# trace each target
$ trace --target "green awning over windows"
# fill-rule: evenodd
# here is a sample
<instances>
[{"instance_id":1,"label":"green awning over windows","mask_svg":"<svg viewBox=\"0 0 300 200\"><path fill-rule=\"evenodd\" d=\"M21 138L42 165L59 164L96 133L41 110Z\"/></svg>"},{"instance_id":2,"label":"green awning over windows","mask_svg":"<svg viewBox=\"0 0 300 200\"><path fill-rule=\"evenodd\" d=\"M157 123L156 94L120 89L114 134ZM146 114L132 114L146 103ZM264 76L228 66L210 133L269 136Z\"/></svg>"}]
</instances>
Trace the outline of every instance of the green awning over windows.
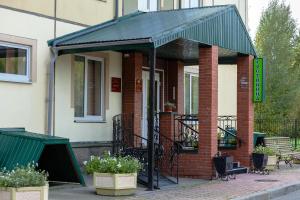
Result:
<instances>
[{"instance_id":1,"label":"green awning over windows","mask_svg":"<svg viewBox=\"0 0 300 200\"><path fill-rule=\"evenodd\" d=\"M176 40L181 39L208 45L216 45L222 48L230 50L239 53L257 56L250 37L237 9L234 5L225 5L223 6L215 6L166 11L148 12L139 12L121 17L115 20L110 21L97 25L48 41L48 46L53 46L60 47L60 54L73 52L67 50L78 48L89 48L95 50L107 50L118 50L131 49L143 45L153 46L157 48Z\"/></svg>"},{"instance_id":2,"label":"green awning over windows","mask_svg":"<svg viewBox=\"0 0 300 200\"><path fill-rule=\"evenodd\" d=\"M84 185L85 183L78 164L68 139L29 132L22 128L16 129L0 129L0 168L5 168L9 170L13 169L17 165L26 165L31 162L38 163L39 168L48 172L50 181L79 183Z\"/></svg>"}]
</instances>

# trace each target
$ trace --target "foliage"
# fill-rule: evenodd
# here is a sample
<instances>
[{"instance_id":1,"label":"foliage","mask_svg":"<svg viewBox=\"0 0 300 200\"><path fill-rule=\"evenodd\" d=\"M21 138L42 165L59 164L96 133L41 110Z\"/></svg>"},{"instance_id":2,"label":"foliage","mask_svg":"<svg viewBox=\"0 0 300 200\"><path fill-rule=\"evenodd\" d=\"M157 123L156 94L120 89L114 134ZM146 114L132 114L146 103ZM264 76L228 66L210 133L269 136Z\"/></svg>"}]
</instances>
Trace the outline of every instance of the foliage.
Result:
<instances>
[{"instance_id":1,"label":"foliage","mask_svg":"<svg viewBox=\"0 0 300 200\"><path fill-rule=\"evenodd\" d=\"M255 117L258 118L273 118L271 119L290 117L294 117L297 112L300 116L300 105L295 103L297 98L300 100L300 93L299 80L300 76L299 63L299 59L296 55L300 56L300 47L295 20L292 18L290 8L285 3L278 0L272 0L267 9L263 12L255 39L255 45L259 56L265 58L267 68L266 73L266 102L262 104L257 104L255 107ZM298 59L296 63L296 58Z\"/></svg>"},{"instance_id":2,"label":"foliage","mask_svg":"<svg viewBox=\"0 0 300 200\"><path fill-rule=\"evenodd\" d=\"M167 103L166 101L165 105L164 103L165 107L169 107L173 109L177 108L176 107L175 103L173 103L168 101Z\"/></svg>"},{"instance_id":3,"label":"foliage","mask_svg":"<svg viewBox=\"0 0 300 200\"><path fill-rule=\"evenodd\" d=\"M276 155L276 150L275 152L272 148L268 147L260 146L256 146L253 152L254 153L261 154L265 154L269 156L273 156Z\"/></svg>"},{"instance_id":4,"label":"foliage","mask_svg":"<svg viewBox=\"0 0 300 200\"><path fill-rule=\"evenodd\" d=\"M139 171L142 167L141 163L136 159L130 156L121 157L121 156L118 157L110 156L108 152L105 152L102 158L94 156L91 156L89 161L85 161L84 163L86 172L89 174L91 174L95 172L102 173L122 174L129 173L135 173Z\"/></svg>"},{"instance_id":5,"label":"foliage","mask_svg":"<svg viewBox=\"0 0 300 200\"><path fill-rule=\"evenodd\" d=\"M15 188L26 187L34 187L45 186L47 182L47 178L48 176L46 172L45 171L41 171L36 169L37 165L33 164L35 163L31 163L26 166L16 166L13 170L9 171L4 169L0 171L0 187L11 187Z\"/></svg>"}]
</instances>

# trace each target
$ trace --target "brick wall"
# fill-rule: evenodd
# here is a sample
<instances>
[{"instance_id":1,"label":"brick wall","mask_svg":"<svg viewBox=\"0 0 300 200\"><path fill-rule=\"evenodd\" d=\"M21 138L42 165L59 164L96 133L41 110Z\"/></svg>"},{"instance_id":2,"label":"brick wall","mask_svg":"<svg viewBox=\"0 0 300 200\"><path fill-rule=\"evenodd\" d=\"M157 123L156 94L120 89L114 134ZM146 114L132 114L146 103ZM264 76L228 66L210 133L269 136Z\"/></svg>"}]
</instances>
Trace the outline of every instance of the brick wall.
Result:
<instances>
[{"instance_id":1,"label":"brick wall","mask_svg":"<svg viewBox=\"0 0 300 200\"><path fill-rule=\"evenodd\" d=\"M254 112L252 100L253 74L253 70L252 66L253 58L252 56L239 56L237 60L237 136L242 140L242 144L240 148L236 151L236 155L235 159L241 162L242 165L250 167L250 156L253 150L253 141L254 119Z\"/></svg>"},{"instance_id":2,"label":"brick wall","mask_svg":"<svg viewBox=\"0 0 300 200\"><path fill-rule=\"evenodd\" d=\"M134 53L129 53L123 54L122 65L122 113L133 113L134 117L133 121L134 121L133 125L134 133L141 136L141 120L142 110L141 112L142 104L142 87L142 73L143 57L142 53L136 52L132 52Z\"/></svg>"},{"instance_id":3,"label":"brick wall","mask_svg":"<svg viewBox=\"0 0 300 200\"><path fill-rule=\"evenodd\" d=\"M201 164L199 167L199 174L201 178L210 178L214 173L212 161L213 156L217 153L217 127L218 105L218 46L207 47L199 48L199 155L201 158Z\"/></svg>"},{"instance_id":4,"label":"brick wall","mask_svg":"<svg viewBox=\"0 0 300 200\"><path fill-rule=\"evenodd\" d=\"M177 60L169 60L168 62L167 73L167 97L166 101L174 102L176 104L176 108L175 111L180 114L184 114L184 66L182 62ZM174 89L172 88L175 88L175 96L173 92Z\"/></svg>"}]
</instances>

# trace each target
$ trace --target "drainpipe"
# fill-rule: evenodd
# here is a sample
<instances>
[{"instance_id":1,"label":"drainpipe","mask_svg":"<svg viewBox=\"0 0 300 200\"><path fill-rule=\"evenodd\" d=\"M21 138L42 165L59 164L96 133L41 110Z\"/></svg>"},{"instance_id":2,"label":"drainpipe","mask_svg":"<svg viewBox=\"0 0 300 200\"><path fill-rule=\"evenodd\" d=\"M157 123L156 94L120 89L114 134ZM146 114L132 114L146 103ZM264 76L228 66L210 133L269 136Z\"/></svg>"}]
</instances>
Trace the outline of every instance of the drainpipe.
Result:
<instances>
[{"instance_id":1,"label":"drainpipe","mask_svg":"<svg viewBox=\"0 0 300 200\"><path fill-rule=\"evenodd\" d=\"M47 131L49 136L51 136L53 131L52 128L53 128L52 123L53 125L53 94L54 76L54 68L55 64L58 54L57 50L54 48L56 47L52 47L51 50L51 56L49 73L48 86L48 113L47 123L48 131Z\"/></svg>"},{"instance_id":2,"label":"drainpipe","mask_svg":"<svg viewBox=\"0 0 300 200\"><path fill-rule=\"evenodd\" d=\"M114 18L117 19L119 14L119 0L115 0L115 14Z\"/></svg>"}]
</instances>

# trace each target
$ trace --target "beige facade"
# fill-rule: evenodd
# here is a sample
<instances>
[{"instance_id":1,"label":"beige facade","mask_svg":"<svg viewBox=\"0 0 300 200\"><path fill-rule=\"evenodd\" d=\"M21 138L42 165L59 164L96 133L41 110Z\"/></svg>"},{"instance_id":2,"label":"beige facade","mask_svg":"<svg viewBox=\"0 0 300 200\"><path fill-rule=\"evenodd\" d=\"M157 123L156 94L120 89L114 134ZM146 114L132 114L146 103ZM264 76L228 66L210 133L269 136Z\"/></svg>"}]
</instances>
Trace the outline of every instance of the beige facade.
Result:
<instances>
[{"instance_id":1,"label":"beige facade","mask_svg":"<svg viewBox=\"0 0 300 200\"><path fill-rule=\"evenodd\" d=\"M47 113L47 91L48 71L50 60L50 51L46 41L54 37L54 21L43 17L37 17L33 15L7 9L0 8L1 38L19 38L13 42L31 41L35 41L37 46L37 56L32 60L36 60L36 79L29 83L0 82L0 96L1 100L0 109L2 113L0 117L0 127L24 127L30 131L44 133L47 129L46 119ZM74 123L74 110L71 106L71 56L63 56L59 57L56 67L55 92L55 104L54 131L55 135L69 138L73 141L110 141L112 138L112 116L121 113L121 93L113 93L109 92L110 84L109 77L121 77L121 56L119 53L109 52L107 54L109 61L106 66L107 74L107 93L108 91L106 114L106 123ZM82 29L84 27L62 22L57 22L56 31L57 36L62 35ZM12 24L19 24L19 26L12 26ZM8 18L11 20L3 20Z\"/></svg>"},{"instance_id":2,"label":"beige facade","mask_svg":"<svg viewBox=\"0 0 300 200\"><path fill-rule=\"evenodd\" d=\"M1 101L0 108L1 112L0 119L0 127L25 127L27 130L44 134L47 130L48 72L50 60L50 50L46 42L53 38L85 28L85 25L91 25L103 22L112 19L115 14L115 1L109 0L85 0L83 4L81 0L57 0L55 9L55 0L0 0L0 22L1 26L0 31L0 41L5 42L10 42L2 38L12 37L19 38L14 42L21 41L31 41L36 49L36 56L32 58L32 63L36 66L31 70L32 81L27 83L21 83L2 81L0 79L0 97ZM87 141L110 141L112 138L112 117L121 113L122 93L111 92L110 77L121 77L122 73L122 57L120 53L112 52L105 52L105 59L109 60L105 66L105 121L101 123L86 123L74 122L74 108L72 105L72 79L71 74L72 56L68 55L59 57L55 69L55 86L54 135L70 138L72 142ZM234 87L236 87L236 67L232 66L219 66L219 107L220 115L232 115L236 114L236 95ZM243 11L246 5L238 2L247 2L247 0L235 0L237 1L222 0L226 3L235 3L239 9L243 18L246 19L247 8L243 15ZM119 15L121 15L123 9L122 0L119 0ZM103 54L96 54L95 57L103 57ZM178 7L178 3L174 2L174 8ZM209 2L204 1L203 4L208 6ZM222 1L213 1L219 3Z\"/></svg>"}]
</instances>

